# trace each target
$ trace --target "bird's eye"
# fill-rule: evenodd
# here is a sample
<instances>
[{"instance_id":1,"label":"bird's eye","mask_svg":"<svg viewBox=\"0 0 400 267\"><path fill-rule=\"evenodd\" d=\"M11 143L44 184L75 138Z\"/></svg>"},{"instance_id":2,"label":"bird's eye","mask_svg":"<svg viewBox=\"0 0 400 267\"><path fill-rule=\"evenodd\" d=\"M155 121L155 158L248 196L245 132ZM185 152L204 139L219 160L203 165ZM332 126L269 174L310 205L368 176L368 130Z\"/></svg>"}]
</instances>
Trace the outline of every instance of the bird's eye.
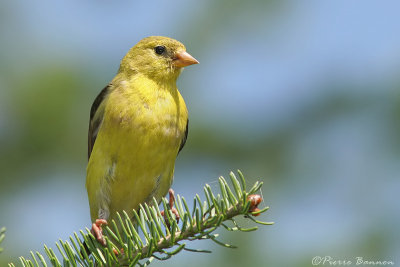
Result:
<instances>
[{"instance_id":1,"label":"bird's eye","mask_svg":"<svg viewBox=\"0 0 400 267\"><path fill-rule=\"evenodd\" d=\"M164 53L166 49L165 46L156 46L155 49L156 54L159 54L160 55Z\"/></svg>"}]
</instances>

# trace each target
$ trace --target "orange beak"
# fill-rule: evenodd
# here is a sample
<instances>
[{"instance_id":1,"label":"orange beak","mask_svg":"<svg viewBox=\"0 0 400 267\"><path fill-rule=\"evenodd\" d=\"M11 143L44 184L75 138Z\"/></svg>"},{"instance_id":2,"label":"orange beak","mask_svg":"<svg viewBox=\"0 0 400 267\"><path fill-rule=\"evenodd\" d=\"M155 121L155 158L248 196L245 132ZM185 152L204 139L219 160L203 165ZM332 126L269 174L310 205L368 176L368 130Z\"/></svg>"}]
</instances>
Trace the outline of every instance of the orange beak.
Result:
<instances>
[{"instance_id":1,"label":"orange beak","mask_svg":"<svg viewBox=\"0 0 400 267\"><path fill-rule=\"evenodd\" d=\"M180 51L176 53L173 61L173 65L177 67L183 67L188 66L194 64L198 64L199 62L193 57L188 53L185 51Z\"/></svg>"}]
</instances>

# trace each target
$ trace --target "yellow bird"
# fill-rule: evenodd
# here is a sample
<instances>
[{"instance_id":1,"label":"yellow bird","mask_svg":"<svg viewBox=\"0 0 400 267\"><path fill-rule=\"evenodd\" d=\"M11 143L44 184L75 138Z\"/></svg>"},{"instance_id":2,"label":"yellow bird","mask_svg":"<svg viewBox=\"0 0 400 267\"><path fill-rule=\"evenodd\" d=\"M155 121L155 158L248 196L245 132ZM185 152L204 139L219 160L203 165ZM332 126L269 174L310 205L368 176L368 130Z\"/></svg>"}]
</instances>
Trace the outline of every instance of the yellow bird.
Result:
<instances>
[{"instance_id":1,"label":"yellow bird","mask_svg":"<svg viewBox=\"0 0 400 267\"><path fill-rule=\"evenodd\" d=\"M92 231L100 242L104 244L101 225L106 224L106 220L115 219L116 212L124 210L129 213L134 209L138 209L140 203L150 202L154 197L159 201L168 192L173 180L174 168L176 157L185 144L188 132L188 112L184 101L176 86L176 81L184 66L200 63L186 51L185 46L176 40L167 37L153 36L143 39L130 49L121 62L118 73L113 79L99 94L91 107L88 140L88 161L86 184L90 208L91 218L93 222Z\"/></svg>"}]
</instances>

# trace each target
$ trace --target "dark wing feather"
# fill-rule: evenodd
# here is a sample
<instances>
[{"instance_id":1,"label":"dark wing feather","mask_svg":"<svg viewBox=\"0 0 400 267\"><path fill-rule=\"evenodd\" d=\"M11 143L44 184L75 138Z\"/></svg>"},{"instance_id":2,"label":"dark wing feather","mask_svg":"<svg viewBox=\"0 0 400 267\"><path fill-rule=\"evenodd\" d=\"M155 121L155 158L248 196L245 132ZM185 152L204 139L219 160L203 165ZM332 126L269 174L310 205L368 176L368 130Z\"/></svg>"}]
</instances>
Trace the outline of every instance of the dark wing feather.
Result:
<instances>
[{"instance_id":1,"label":"dark wing feather","mask_svg":"<svg viewBox=\"0 0 400 267\"><path fill-rule=\"evenodd\" d=\"M188 133L189 119L187 121L185 133L183 138L182 139L179 149L178 153L179 155L179 153L183 148L185 144L187 139Z\"/></svg>"},{"instance_id":2,"label":"dark wing feather","mask_svg":"<svg viewBox=\"0 0 400 267\"><path fill-rule=\"evenodd\" d=\"M88 159L89 159L96 139L99 128L102 122L103 116L95 116L97 111L98 111L99 107L105 98L109 91L109 89L110 85L107 85L99 94L94 101L91 107L90 114L89 128L88 135Z\"/></svg>"}]
</instances>

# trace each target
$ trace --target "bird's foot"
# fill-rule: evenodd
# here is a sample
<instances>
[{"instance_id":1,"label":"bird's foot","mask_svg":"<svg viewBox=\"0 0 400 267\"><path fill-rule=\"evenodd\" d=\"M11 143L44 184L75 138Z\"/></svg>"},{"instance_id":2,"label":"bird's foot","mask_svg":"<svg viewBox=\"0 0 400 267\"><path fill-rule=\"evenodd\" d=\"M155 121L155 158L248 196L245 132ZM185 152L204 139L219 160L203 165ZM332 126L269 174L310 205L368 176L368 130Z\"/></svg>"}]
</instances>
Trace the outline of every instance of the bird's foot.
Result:
<instances>
[{"instance_id":1,"label":"bird's foot","mask_svg":"<svg viewBox=\"0 0 400 267\"><path fill-rule=\"evenodd\" d=\"M92 227L91 232L94 236L98 242L104 246L106 245L106 242L103 235L102 230L102 225L106 225L108 224L106 220L102 219L96 219L95 223L92 224Z\"/></svg>"},{"instance_id":2,"label":"bird's foot","mask_svg":"<svg viewBox=\"0 0 400 267\"><path fill-rule=\"evenodd\" d=\"M106 220L104 219L96 219L95 223L92 224L92 226L91 233L94 235L96 239L101 245L106 246L106 242L102 232L102 225L106 225L108 224ZM117 256L124 254L124 250L122 247L119 252L116 248L113 248L113 253Z\"/></svg>"},{"instance_id":3,"label":"bird's foot","mask_svg":"<svg viewBox=\"0 0 400 267\"><path fill-rule=\"evenodd\" d=\"M175 216L175 218L178 224L180 218L179 214L177 210L174 206L175 198L174 190L173 189L169 189L169 204L171 211ZM165 217L164 218L167 224L168 224L168 219L167 221L166 216L164 211L165 210L161 211L161 215Z\"/></svg>"}]
</instances>

